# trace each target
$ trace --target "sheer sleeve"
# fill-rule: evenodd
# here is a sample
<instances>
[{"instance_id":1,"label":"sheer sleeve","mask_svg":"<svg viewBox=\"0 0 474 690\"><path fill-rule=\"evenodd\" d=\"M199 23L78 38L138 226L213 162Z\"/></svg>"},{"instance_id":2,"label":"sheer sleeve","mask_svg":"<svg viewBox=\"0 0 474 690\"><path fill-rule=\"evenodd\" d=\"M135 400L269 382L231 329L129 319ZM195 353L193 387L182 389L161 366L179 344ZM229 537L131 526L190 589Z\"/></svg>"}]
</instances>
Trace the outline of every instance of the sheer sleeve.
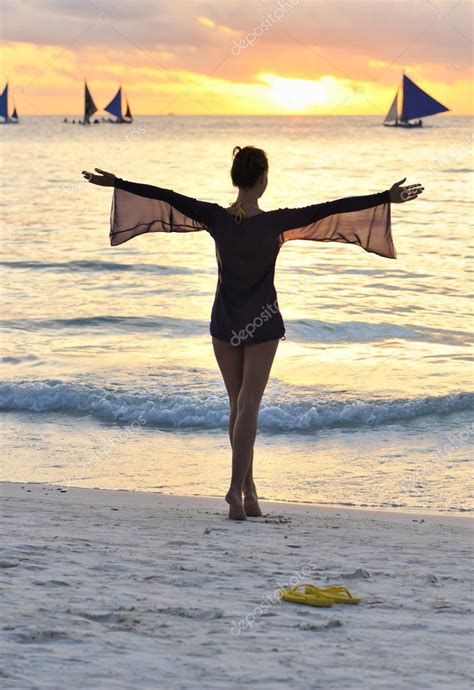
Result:
<instances>
[{"instance_id":1,"label":"sheer sleeve","mask_svg":"<svg viewBox=\"0 0 474 690\"><path fill-rule=\"evenodd\" d=\"M140 234L151 232L191 232L203 230L210 231L216 211L217 204L202 201L179 194L171 190L144 184L129 182L119 178L115 178L110 224L110 245L115 246L121 244Z\"/></svg>"},{"instance_id":2,"label":"sheer sleeve","mask_svg":"<svg viewBox=\"0 0 474 690\"><path fill-rule=\"evenodd\" d=\"M292 209L284 208L277 211L275 227L281 244L289 240L297 240L334 241L357 244L367 251L389 258L395 259L397 256L391 233L390 192L386 191L369 195L349 197L305 207Z\"/></svg>"}]
</instances>

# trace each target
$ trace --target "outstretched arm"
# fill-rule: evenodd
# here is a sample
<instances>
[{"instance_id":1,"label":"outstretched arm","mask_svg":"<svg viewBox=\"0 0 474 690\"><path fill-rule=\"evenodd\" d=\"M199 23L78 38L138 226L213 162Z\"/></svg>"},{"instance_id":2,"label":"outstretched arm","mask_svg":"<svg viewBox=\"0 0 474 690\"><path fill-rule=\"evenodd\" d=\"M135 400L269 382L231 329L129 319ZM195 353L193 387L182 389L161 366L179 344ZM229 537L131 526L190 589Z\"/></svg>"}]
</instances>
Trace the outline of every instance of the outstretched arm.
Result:
<instances>
[{"instance_id":1,"label":"outstretched arm","mask_svg":"<svg viewBox=\"0 0 474 690\"><path fill-rule=\"evenodd\" d=\"M215 204L198 200L178 193L172 190L151 185L131 182L115 176L113 173L109 173L100 169L96 168L97 175L86 171L82 173L89 182L101 186L114 187L145 198L152 199L165 202L173 206L184 215L192 219L205 224L209 222L211 214L215 208Z\"/></svg>"},{"instance_id":2,"label":"outstretched arm","mask_svg":"<svg viewBox=\"0 0 474 690\"><path fill-rule=\"evenodd\" d=\"M405 178L396 183L389 189L383 192L366 195L341 198L336 200L294 209L282 209L287 212L283 222L289 225L286 229L315 222L333 214L354 212L369 209L383 204L394 203L402 203L414 199L425 190L419 183L403 187L400 185L407 179Z\"/></svg>"},{"instance_id":3,"label":"outstretched arm","mask_svg":"<svg viewBox=\"0 0 474 690\"><path fill-rule=\"evenodd\" d=\"M391 234L390 204L406 202L417 197L424 189L418 184L402 187L405 178L382 193L350 197L294 209L282 209L277 212L276 229L281 243L293 239L308 239L318 241L336 241L357 244L366 250L390 258L396 258L396 253Z\"/></svg>"},{"instance_id":4,"label":"outstretched arm","mask_svg":"<svg viewBox=\"0 0 474 690\"><path fill-rule=\"evenodd\" d=\"M204 229L210 231L217 205L180 194L171 190L150 185L126 181L112 174L96 168L97 175L86 171L82 173L89 182L100 186L115 187L112 213L110 238L112 245L120 244L139 234L158 231L171 232L185 232L196 231Z\"/></svg>"}]
</instances>

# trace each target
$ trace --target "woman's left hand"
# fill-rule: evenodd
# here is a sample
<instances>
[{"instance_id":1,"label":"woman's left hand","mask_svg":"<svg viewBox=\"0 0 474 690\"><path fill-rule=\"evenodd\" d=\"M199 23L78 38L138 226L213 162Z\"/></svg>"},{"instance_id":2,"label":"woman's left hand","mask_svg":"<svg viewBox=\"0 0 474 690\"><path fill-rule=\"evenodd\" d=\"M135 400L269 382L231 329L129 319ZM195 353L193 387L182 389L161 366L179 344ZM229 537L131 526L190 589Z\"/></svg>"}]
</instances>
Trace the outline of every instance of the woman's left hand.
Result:
<instances>
[{"instance_id":1,"label":"woman's left hand","mask_svg":"<svg viewBox=\"0 0 474 690\"><path fill-rule=\"evenodd\" d=\"M95 171L100 174L96 175L86 171L82 171L84 178L93 184L101 186L114 187L115 175L97 168L95 168Z\"/></svg>"},{"instance_id":2,"label":"woman's left hand","mask_svg":"<svg viewBox=\"0 0 474 690\"><path fill-rule=\"evenodd\" d=\"M390 189L390 201L393 203L403 203L416 198L420 194L424 191L424 189L421 184L418 183L406 186L405 187L401 186L406 180L406 178L404 178L393 185Z\"/></svg>"}]
</instances>

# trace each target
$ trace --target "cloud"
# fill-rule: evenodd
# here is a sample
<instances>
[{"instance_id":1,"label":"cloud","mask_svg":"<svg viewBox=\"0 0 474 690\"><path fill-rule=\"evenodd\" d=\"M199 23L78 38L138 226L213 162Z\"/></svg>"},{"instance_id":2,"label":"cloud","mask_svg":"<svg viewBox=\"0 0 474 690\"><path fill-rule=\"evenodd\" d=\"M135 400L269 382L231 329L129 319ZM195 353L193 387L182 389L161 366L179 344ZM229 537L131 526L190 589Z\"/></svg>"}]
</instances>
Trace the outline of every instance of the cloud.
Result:
<instances>
[{"instance_id":1,"label":"cloud","mask_svg":"<svg viewBox=\"0 0 474 690\"><path fill-rule=\"evenodd\" d=\"M216 111L257 111L257 94L264 111L278 105L278 95L285 88L291 89L295 100L305 100L303 92L308 87L308 108L318 105L318 94L348 94L347 109L372 107L371 112L383 111L400 78L403 68L442 101L463 103L462 92L471 75L471 43L464 35L470 23L468 3L421 0L334 0L330 2L319 0L134 0L3 0L4 73L24 86L38 89L33 99L46 108L39 89L47 86L49 95L56 84L63 89L69 78L71 94L86 74L96 89L110 90L112 82L121 81L136 93L142 112L155 112L166 105L165 95L156 105L155 97L158 91L165 94L181 87L190 100L189 88L201 84L202 101L207 98ZM235 43L243 40L250 44L236 55L233 49ZM195 101L185 106L181 97L182 108L195 113Z\"/></svg>"},{"instance_id":2,"label":"cloud","mask_svg":"<svg viewBox=\"0 0 474 690\"><path fill-rule=\"evenodd\" d=\"M468 67L472 60L468 28L471 22L469 3L439 2L395 0L335 0L331 2L300 0L218 0L203 2L196 0L168 1L134 0L3 0L3 40L62 46L76 44L83 49L121 48L124 52L138 50L148 51L165 50L173 53L177 66L184 68L186 59L206 62L201 53L211 52L210 59L215 65L218 54L222 57L229 51L232 36L249 34L268 16L283 8L285 14L259 39L266 47L282 51L297 50L307 46L329 59L330 52L349 48L354 55L370 55L371 59L386 62L406 60L420 64L454 64Z\"/></svg>"}]
</instances>

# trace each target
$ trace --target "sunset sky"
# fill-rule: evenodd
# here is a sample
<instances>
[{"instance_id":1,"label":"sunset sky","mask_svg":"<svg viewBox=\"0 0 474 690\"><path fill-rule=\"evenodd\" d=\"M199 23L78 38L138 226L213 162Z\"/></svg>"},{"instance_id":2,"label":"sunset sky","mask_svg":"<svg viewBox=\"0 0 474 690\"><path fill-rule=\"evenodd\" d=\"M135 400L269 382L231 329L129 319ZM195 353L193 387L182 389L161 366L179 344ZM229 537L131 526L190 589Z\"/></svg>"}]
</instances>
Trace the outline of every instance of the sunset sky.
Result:
<instances>
[{"instance_id":1,"label":"sunset sky","mask_svg":"<svg viewBox=\"0 0 474 690\"><path fill-rule=\"evenodd\" d=\"M111 99L120 81L128 95L134 114L302 114L336 115L361 114L385 115L403 71L455 114L473 114L472 83L472 2L436 0L251 0L2 0L2 84L9 78L14 99L20 114L81 114L83 109L83 80L86 76L95 101L101 108Z\"/></svg>"}]
</instances>

